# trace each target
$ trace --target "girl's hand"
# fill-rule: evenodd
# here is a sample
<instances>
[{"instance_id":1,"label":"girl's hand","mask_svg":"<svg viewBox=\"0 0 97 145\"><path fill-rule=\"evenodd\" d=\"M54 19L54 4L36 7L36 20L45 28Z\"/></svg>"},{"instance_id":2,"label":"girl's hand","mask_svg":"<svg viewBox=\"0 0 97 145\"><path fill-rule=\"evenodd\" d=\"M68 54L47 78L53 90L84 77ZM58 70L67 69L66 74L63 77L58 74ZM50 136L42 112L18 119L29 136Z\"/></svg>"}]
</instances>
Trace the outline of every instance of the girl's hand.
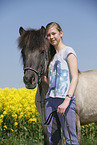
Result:
<instances>
[{"instance_id":1,"label":"girl's hand","mask_svg":"<svg viewBox=\"0 0 97 145\"><path fill-rule=\"evenodd\" d=\"M45 76L43 76L42 79L42 81L48 84L48 78Z\"/></svg>"},{"instance_id":2,"label":"girl's hand","mask_svg":"<svg viewBox=\"0 0 97 145\"><path fill-rule=\"evenodd\" d=\"M57 113L62 113L60 114L64 115L65 111L69 105L71 98L66 97L64 101L61 105L59 105L57 109Z\"/></svg>"}]
</instances>

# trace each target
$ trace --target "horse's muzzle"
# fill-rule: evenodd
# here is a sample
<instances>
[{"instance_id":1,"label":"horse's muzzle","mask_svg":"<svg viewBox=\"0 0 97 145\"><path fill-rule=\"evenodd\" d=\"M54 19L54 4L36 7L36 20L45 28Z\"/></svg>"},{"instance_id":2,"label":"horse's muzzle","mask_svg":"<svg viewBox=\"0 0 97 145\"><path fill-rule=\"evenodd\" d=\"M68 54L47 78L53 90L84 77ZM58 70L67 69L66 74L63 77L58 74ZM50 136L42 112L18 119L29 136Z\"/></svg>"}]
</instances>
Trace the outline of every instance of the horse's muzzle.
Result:
<instances>
[{"instance_id":1,"label":"horse's muzzle","mask_svg":"<svg viewBox=\"0 0 97 145\"><path fill-rule=\"evenodd\" d=\"M24 75L23 80L25 84L26 88L30 89L34 89L36 87L38 78L36 77L38 76L33 76L27 77L29 76Z\"/></svg>"}]
</instances>

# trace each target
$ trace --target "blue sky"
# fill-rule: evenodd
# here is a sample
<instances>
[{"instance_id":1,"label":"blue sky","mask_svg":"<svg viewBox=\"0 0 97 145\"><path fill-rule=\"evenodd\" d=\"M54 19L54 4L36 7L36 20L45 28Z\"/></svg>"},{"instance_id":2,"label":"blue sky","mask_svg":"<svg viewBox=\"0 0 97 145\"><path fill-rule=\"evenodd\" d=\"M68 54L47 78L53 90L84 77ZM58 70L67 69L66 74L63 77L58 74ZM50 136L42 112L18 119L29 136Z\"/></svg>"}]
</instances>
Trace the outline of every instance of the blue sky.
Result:
<instances>
[{"instance_id":1,"label":"blue sky","mask_svg":"<svg viewBox=\"0 0 97 145\"><path fill-rule=\"evenodd\" d=\"M26 29L31 28L39 29L43 24L44 27L48 23L52 21L54 21L60 24L62 28L64 33L63 38L64 43L69 46L73 47L77 54L78 60L78 66L80 71L95 70L97 69L97 1L95 0L0 0L0 88L7 88L5 87L12 88L24 88L25 86L22 79L23 77L23 68L22 61L20 55L20 51L18 48L17 40L19 36L19 32L18 31L20 26L22 26Z\"/></svg>"}]
</instances>

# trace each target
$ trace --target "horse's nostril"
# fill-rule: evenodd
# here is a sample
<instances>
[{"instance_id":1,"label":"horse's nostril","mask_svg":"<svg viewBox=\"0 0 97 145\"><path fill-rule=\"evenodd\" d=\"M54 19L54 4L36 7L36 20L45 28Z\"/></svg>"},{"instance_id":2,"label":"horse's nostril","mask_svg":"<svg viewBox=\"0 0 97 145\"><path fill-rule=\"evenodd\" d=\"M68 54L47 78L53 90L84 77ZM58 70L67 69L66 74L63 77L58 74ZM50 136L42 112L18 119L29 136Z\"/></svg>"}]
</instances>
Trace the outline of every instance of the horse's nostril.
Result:
<instances>
[{"instance_id":1,"label":"horse's nostril","mask_svg":"<svg viewBox=\"0 0 97 145\"><path fill-rule=\"evenodd\" d=\"M23 78L24 83L28 83L28 79L26 76L24 77Z\"/></svg>"},{"instance_id":2,"label":"horse's nostril","mask_svg":"<svg viewBox=\"0 0 97 145\"><path fill-rule=\"evenodd\" d=\"M35 77L32 77L32 84L35 80Z\"/></svg>"},{"instance_id":3,"label":"horse's nostril","mask_svg":"<svg viewBox=\"0 0 97 145\"><path fill-rule=\"evenodd\" d=\"M30 84L28 85L33 84L35 83L35 77L34 76L30 77L25 76L24 75L23 80L25 84Z\"/></svg>"}]
</instances>

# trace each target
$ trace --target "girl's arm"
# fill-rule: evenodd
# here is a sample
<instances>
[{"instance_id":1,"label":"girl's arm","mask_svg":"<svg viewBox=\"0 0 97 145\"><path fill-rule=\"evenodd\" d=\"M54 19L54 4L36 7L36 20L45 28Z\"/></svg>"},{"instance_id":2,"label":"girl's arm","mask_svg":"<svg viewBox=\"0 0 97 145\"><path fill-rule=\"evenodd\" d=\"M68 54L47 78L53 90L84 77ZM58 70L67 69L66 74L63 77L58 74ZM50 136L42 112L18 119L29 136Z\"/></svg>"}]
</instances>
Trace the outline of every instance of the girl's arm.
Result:
<instances>
[{"instance_id":1,"label":"girl's arm","mask_svg":"<svg viewBox=\"0 0 97 145\"><path fill-rule=\"evenodd\" d=\"M78 79L78 65L76 56L73 54L69 54L67 58L67 60L69 67L71 75L71 81L69 89L67 94L73 96L74 92L75 91ZM64 114L66 109L69 105L71 98L67 97L66 96L64 102L60 105L58 107L57 112L62 114L63 116Z\"/></svg>"},{"instance_id":2,"label":"girl's arm","mask_svg":"<svg viewBox=\"0 0 97 145\"><path fill-rule=\"evenodd\" d=\"M73 54L69 54L71 55L68 55L67 59L70 70L71 76L71 81L69 89L67 94L71 94L69 95L73 96L74 92L75 91L78 79L78 65L76 56Z\"/></svg>"}]
</instances>

